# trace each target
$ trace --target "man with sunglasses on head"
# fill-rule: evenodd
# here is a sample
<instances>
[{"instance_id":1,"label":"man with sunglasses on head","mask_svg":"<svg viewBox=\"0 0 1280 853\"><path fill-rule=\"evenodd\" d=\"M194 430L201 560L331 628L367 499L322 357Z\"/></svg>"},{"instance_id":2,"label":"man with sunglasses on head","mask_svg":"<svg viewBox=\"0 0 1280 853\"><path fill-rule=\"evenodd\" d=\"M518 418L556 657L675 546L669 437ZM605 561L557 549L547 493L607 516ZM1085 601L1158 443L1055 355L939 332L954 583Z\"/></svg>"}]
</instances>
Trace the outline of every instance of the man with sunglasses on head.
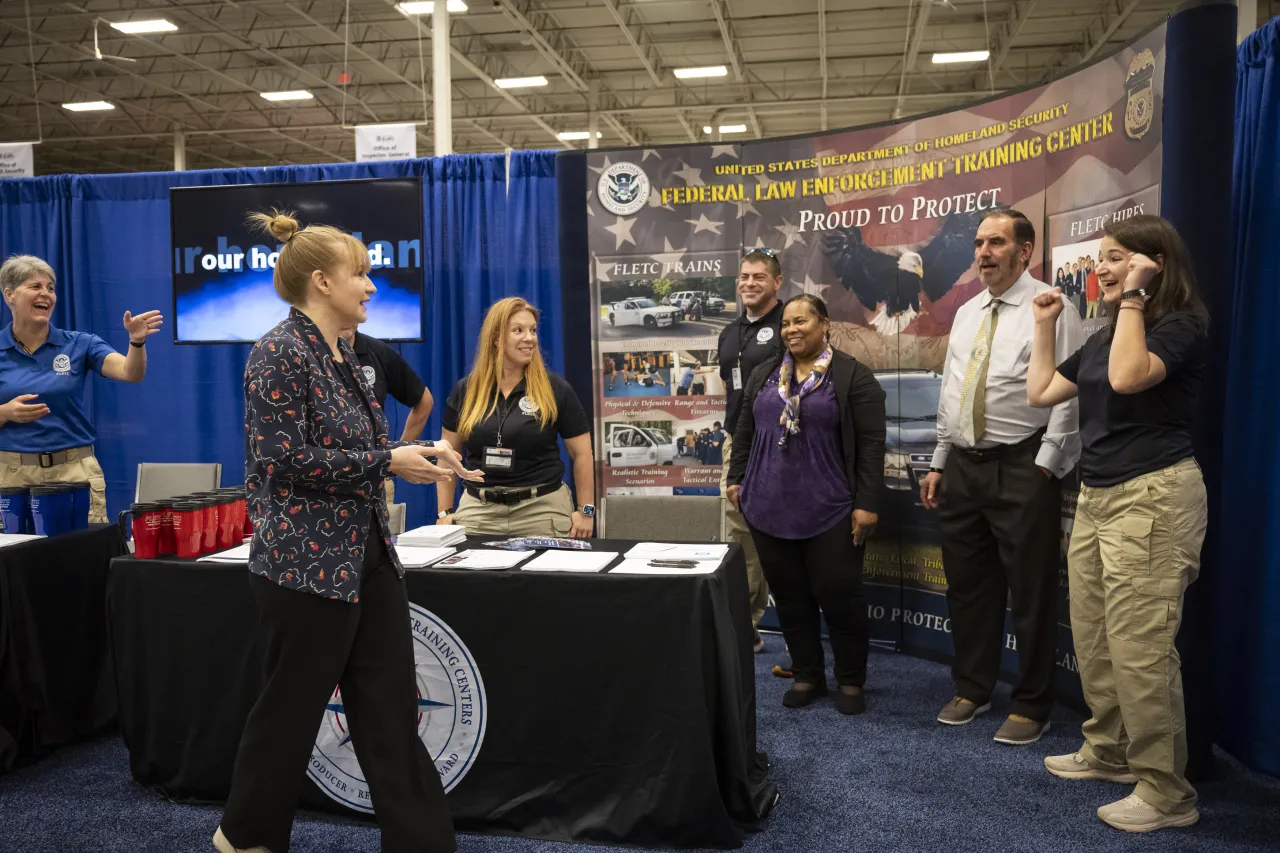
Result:
<instances>
[{"instance_id":1,"label":"man with sunglasses on head","mask_svg":"<svg viewBox=\"0 0 1280 853\"><path fill-rule=\"evenodd\" d=\"M739 316L720 333L718 345L718 364L726 395L726 408L722 452L721 496L725 495L728 461L731 457L732 437L742 406L745 381L757 367L771 360L781 352L782 345L779 330L783 308L777 297L783 282L779 256L772 249L758 248L748 251L741 262L737 285ZM768 601L768 591L760 561L745 521L740 513L726 500L726 530L729 541L739 543L745 552L751 601L753 627L759 624ZM758 653L763 650L763 642L756 630L754 651Z\"/></svg>"}]
</instances>

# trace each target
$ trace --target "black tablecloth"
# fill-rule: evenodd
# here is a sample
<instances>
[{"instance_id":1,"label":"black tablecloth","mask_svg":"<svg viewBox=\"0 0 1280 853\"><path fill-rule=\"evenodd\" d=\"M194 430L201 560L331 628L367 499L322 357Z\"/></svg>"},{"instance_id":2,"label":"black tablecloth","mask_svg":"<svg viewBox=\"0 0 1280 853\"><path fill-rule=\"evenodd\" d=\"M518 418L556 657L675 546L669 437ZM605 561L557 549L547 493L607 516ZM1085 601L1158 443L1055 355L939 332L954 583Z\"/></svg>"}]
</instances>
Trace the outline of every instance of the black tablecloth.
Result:
<instances>
[{"instance_id":1,"label":"black tablecloth","mask_svg":"<svg viewBox=\"0 0 1280 853\"><path fill-rule=\"evenodd\" d=\"M103 729L114 721L116 710L114 684L111 676L104 616L108 571L111 560L127 552L116 526L103 525L47 539L34 540L0 549L0 771Z\"/></svg>"},{"instance_id":2,"label":"black tablecloth","mask_svg":"<svg viewBox=\"0 0 1280 853\"><path fill-rule=\"evenodd\" d=\"M651 846L741 846L743 831L758 827L775 799L764 755L757 752L750 614L743 554L736 544L716 574L684 577L428 569L408 572L408 597L448 623L471 651L482 677L489 717L482 746L469 772L448 795L458 829ZM126 556L112 565L108 595L108 624L116 666L121 725L135 780L177 801L222 801L227 793L238 740L260 684L261 653L256 636L257 617L244 567L182 561L142 561ZM308 781L302 805L352 815ZM596 550L625 551L634 543L596 540Z\"/></svg>"}]
</instances>

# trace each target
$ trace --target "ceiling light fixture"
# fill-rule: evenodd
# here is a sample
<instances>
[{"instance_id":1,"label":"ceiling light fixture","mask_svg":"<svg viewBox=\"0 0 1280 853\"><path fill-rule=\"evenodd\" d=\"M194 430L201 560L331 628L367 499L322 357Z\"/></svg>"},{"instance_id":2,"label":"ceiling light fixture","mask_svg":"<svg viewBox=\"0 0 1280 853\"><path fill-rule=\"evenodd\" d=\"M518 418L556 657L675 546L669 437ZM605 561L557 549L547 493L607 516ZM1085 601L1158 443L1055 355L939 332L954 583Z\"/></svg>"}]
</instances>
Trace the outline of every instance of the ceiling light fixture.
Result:
<instances>
[{"instance_id":1,"label":"ceiling light fixture","mask_svg":"<svg viewBox=\"0 0 1280 853\"><path fill-rule=\"evenodd\" d=\"M718 128L719 133L724 134L728 134L743 133L747 131L746 125L742 124L736 125L723 125Z\"/></svg>"},{"instance_id":2,"label":"ceiling light fixture","mask_svg":"<svg viewBox=\"0 0 1280 853\"><path fill-rule=\"evenodd\" d=\"M990 50L982 50L978 51L943 53L933 53L932 58L932 64L968 63L984 61L988 59L990 54Z\"/></svg>"},{"instance_id":3,"label":"ceiling light fixture","mask_svg":"<svg viewBox=\"0 0 1280 853\"><path fill-rule=\"evenodd\" d=\"M498 79L493 82L499 89L509 89L535 87L548 86L548 79L544 76L533 76L535 77L511 78Z\"/></svg>"},{"instance_id":4,"label":"ceiling light fixture","mask_svg":"<svg viewBox=\"0 0 1280 853\"><path fill-rule=\"evenodd\" d=\"M105 101L92 101L88 102L73 102L61 104L63 108L72 111L78 112L111 110L115 108L113 104Z\"/></svg>"},{"instance_id":5,"label":"ceiling light fixture","mask_svg":"<svg viewBox=\"0 0 1280 853\"><path fill-rule=\"evenodd\" d=\"M411 0L407 2L397 3L397 8L403 13L409 15L433 15L435 3L431 0ZM469 11L466 3L461 0L447 0L446 10L451 14L460 14Z\"/></svg>"},{"instance_id":6,"label":"ceiling light fixture","mask_svg":"<svg viewBox=\"0 0 1280 853\"><path fill-rule=\"evenodd\" d=\"M590 131L569 131L558 134L559 139L565 141L581 141L590 139ZM602 138L602 133L597 131L596 138L598 139Z\"/></svg>"},{"instance_id":7,"label":"ceiling light fixture","mask_svg":"<svg viewBox=\"0 0 1280 853\"><path fill-rule=\"evenodd\" d=\"M170 32L178 31L178 27L170 21L163 19L146 20L125 22L110 22L111 27L122 33L129 34L144 34Z\"/></svg>"},{"instance_id":8,"label":"ceiling light fixture","mask_svg":"<svg viewBox=\"0 0 1280 853\"><path fill-rule=\"evenodd\" d=\"M680 68L674 70L675 77L679 79L689 79L719 77L727 76L728 72L726 66L720 65L719 66Z\"/></svg>"},{"instance_id":9,"label":"ceiling light fixture","mask_svg":"<svg viewBox=\"0 0 1280 853\"><path fill-rule=\"evenodd\" d=\"M275 102L284 101L307 100L313 99L313 95L310 91L304 90L289 90L287 91L263 92L259 95L266 100Z\"/></svg>"}]
</instances>

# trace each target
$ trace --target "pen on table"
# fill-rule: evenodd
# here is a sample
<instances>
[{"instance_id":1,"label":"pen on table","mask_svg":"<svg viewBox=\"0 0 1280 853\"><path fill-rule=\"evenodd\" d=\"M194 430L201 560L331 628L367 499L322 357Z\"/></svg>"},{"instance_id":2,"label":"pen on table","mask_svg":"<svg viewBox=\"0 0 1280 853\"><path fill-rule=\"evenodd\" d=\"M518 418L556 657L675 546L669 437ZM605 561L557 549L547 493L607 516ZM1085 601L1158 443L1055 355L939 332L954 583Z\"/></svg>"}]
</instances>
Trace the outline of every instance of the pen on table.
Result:
<instances>
[{"instance_id":1,"label":"pen on table","mask_svg":"<svg viewBox=\"0 0 1280 853\"><path fill-rule=\"evenodd\" d=\"M675 568L697 568L698 562L691 560L684 560L672 559L668 560L657 559L649 561L648 565L652 567Z\"/></svg>"}]
</instances>

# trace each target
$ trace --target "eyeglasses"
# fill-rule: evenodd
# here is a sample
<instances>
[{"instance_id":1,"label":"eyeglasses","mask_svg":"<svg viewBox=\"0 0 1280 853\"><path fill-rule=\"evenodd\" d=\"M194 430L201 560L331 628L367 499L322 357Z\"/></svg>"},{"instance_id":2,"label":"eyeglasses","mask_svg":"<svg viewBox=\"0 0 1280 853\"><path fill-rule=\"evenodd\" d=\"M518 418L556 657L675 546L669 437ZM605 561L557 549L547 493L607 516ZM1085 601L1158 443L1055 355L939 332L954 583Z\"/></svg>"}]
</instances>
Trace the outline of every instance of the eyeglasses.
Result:
<instances>
[{"instance_id":1,"label":"eyeglasses","mask_svg":"<svg viewBox=\"0 0 1280 853\"><path fill-rule=\"evenodd\" d=\"M759 254L776 260L778 257L778 253L771 249L766 247L758 247L749 249L744 252L744 257L749 257L752 255Z\"/></svg>"}]
</instances>

